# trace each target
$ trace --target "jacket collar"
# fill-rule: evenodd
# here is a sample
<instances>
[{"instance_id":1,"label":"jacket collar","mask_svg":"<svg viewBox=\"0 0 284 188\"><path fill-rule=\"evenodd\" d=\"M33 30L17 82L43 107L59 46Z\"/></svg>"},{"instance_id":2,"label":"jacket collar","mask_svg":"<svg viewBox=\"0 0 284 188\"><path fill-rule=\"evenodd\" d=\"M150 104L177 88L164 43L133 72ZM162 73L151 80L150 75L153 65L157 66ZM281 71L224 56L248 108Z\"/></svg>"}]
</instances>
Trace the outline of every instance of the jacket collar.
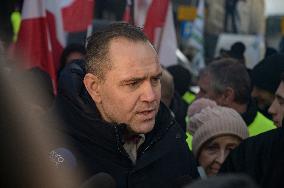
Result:
<instances>
[{"instance_id":1,"label":"jacket collar","mask_svg":"<svg viewBox=\"0 0 284 188\"><path fill-rule=\"evenodd\" d=\"M127 124L121 124L109 123L103 120L102 119L94 103L93 104L92 111L84 111L85 108L80 107L76 102L71 100L67 97L59 94L57 97L57 105L60 109L60 115L64 118L65 126L61 129L73 138L78 139L87 143L94 145L99 145L111 150L117 150L125 155L125 151L121 148L123 148L123 138L126 133L127 129ZM151 147L163 137L174 123L174 118L170 115L170 111L161 102L159 111L156 117L156 121L153 130L146 134L145 135L145 141L138 150L143 153ZM85 99L81 100L86 103Z\"/></svg>"},{"instance_id":2,"label":"jacket collar","mask_svg":"<svg viewBox=\"0 0 284 188\"><path fill-rule=\"evenodd\" d=\"M110 123L103 121L96 105L84 87L83 80L85 73L85 68L84 70L85 62L83 61L75 61L67 66L62 72L59 81L59 88L58 95L56 99L56 105L60 112L59 112L67 125L62 129L76 139L82 139L91 144L98 144L108 148L109 149L121 149L123 141L123 136L127 130L127 125ZM146 139L141 148L145 150L162 138L168 130L173 124L174 120L168 108L161 102L159 111L156 117L156 121L153 130L145 135Z\"/></svg>"}]
</instances>

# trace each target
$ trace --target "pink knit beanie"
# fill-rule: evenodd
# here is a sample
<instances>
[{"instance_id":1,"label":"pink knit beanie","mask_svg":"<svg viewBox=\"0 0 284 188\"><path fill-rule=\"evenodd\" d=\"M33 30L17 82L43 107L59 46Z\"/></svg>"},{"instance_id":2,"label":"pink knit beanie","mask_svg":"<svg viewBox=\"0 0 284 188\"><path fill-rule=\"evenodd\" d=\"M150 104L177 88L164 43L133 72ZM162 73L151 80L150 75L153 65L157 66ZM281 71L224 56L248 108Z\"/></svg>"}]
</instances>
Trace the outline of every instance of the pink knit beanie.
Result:
<instances>
[{"instance_id":1,"label":"pink knit beanie","mask_svg":"<svg viewBox=\"0 0 284 188\"><path fill-rule=\"evenodd\" d=\"M212 100L205 98L201 98L196 100L189 106L188 110L188 114L187 112L188 117L190 117L197 113L198 113L203 109L207 107L213 107L217 106L216 102Z\"/></svg>"},{"instance_id":2,"label":"pink knit beanie","mask_svg":"<svg viewBox=\"0 0 284 188\"><path fill-rule=\"evenodd\" d=\"M198 113L203 109L207 107L213 107L217 106L216 102L212 100L205 98L201 98L196 100L188 107L187 116L188 120L187 122L187 126L186 128L189 133L192 134L189 129L189 125L190 119L194 114Z\"/></svg>"},{"instance_id":3,"label":"pink knit beanie","mask_svg":"<svg viewBox=\"0 0 284 188\"><path fill-rule=\"evenodd\" d=\"M242 140L247 138L249 134L248 133L248 129L244 121L240 115L233 109L226 107L216 106L214 107L207 107L203 109L200 113L197 113L190 118L189 126L188 127L193 136L192 143L192 149L195 156L197 156L203 144L210 139L222 135L232 135L236 136Z\"/></svg>"}]
</instances>

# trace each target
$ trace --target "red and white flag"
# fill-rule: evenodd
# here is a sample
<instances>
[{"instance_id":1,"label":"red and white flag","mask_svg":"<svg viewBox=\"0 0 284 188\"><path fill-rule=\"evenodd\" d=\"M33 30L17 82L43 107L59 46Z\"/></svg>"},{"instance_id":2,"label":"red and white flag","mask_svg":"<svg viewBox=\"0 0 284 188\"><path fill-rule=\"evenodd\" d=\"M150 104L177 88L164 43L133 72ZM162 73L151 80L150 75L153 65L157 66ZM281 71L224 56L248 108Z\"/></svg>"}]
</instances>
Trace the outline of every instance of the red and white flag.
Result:
<instances>
[{"instance_id":1,"label":"red and white flag","mask_svg":"<svg viewBox=\"0 0 284 188\"><path fill-rule=\"evenodd\" d=\"M165 66L169 66L177 63L176 51L177 49L177 43L175 29L173 20L172 7L170 0L133 0L134 6L134 24L142 28L144 32L148 37L157 50L159 54L159 59L161 64ZM125 10L129 12L129 8Z\"/></svg>"},{"instance_id":2,"label":"red and white flag","mask_svg":"<svg viewBox=\"0 0 284 188\"><path fill-rule=\"evenodd\" d=\"M57 70L59 66L59 59L62 51L65 45L65 38L63 30L62 17L59 7L55 0L25 0L24 3L22 13L22 20L17 42L16 41L14 52L17 57L19 57L24 68L38 67L43 70L47 72L50 76L54 84L54 87L56 87L57 75Z\"/></svg>"},{"instance_id":3,"label":"red and white flag","mask_svg":"<svg viewBox=\"0 0 284 188\"><path fill-rule=\"evenodd\" d=\"M93 20L94 8L94 0L60 0L59 4L62 11L64 30L67 32L77 32L84 31L89 27L87 26L92 25Z\"/></svg>"},{"instance_id":4,"label":"red and white flag","mask_svg":"<svg viewBox=\"0 0 284 188\"><path fill-rule=\"evenodd\" d=\"M167 10L166 18L163 29L162 35L160 41L159 48L159 57L160 63L167 67L167 66L174 65L178 63L176 52L178 48L176 34L173 17L172 7L171 3L169 3L168 12Z\"/></svg>"},{"instance_id":5,"label":"red and white flag","mask_svg":"<svg viewBox=\"0 0 284 188\"><path fill-rule=\"evenodd\" d=\"M156 0L152 0L147 12L146 17L144 22L144 26L143 30L148 37L151 42L155 44L155 46L160 45L157 43L161 43L160 38L163 33L161 33L164 28L166 17L168 10L169 0L162 0L158 1ZM139 4L135 7L139 8ZM135 12L140 10L138 9ZM135 17L138 19L140 18Z\"/></svg>"},{"instance_id":6,"label":"red and white flag","mask_svg":"<svg viewBox=\"0 0 284 188\"><path fill-rule=\"evenodd\" d=\"M130 23L134 22L133 21L132 15L133 16L131 13L132 4L132 0L127 0L126 3L126 5L123 17L123 21Z\"/></svg>"}]
</instances>

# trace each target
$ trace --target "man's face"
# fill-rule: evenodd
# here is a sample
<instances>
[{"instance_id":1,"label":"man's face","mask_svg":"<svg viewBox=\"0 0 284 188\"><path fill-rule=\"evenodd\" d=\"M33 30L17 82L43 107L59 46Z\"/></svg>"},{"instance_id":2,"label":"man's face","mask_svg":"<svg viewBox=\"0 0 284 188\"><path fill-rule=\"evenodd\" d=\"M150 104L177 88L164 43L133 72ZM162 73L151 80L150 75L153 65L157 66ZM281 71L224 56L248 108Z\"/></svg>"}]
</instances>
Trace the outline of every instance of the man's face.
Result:
<instances>
[{"instance_id":1,"label":"man's face","mask_svg":"<svg viewBox=\"0 0 284 188\"><path fill-rule=\"evenodd\" d=\"M212 78L212 76L208 73L206 73L201 76L200 77L197 83L197 84L200 88L200 89L197 95L197 98L208 98L215 101L218 105L222 105L222 103L221 96L216 93L211 86Z\"/></svg>"},{"instance_id":2,"label":"man's face","mask_svg":"<svg viewBox=\"0 0 284 188\"><path fill-rule=\"evenodd\" d=\"M254 85L251 95L254 98L256 98L258 107L263 110L267 109L272 103L274 99L274 95L271 93L265 90L259 88L255 86Z\"/></svg>"},{"instance_id":3,"label":"man's face","mask_svg":"<svg viewBox=\"0 0 284 188\"><path fill-rule=\"evenodd\" d=\"M275 97L273 102L268 111L272 116L274 124L278 127L280 127L282 126L282 122L284 115L284 82L282 81L279 86L275 94Z\"/></svg>"},{"instance_id":4,"label":"man's face","mask_svg":"<svg viewBox=\"0 0 284 188\"><path fill-rule=\"evenodd\" d=\"M153 129L155 122L155 117L158 111L161 95L161 90L160 79L162 70L158 60L157 54L156 52L149 43L141 42L135 42L123 38L113 39L110 43L108 56L112 66L111 70L107 71L104 81L100 82L98 88L100 99L96 101L99 110L104 120L108 122L123 123L127 124L129 130L135 133L147 133Z\"/></svg>"}]
</instances>

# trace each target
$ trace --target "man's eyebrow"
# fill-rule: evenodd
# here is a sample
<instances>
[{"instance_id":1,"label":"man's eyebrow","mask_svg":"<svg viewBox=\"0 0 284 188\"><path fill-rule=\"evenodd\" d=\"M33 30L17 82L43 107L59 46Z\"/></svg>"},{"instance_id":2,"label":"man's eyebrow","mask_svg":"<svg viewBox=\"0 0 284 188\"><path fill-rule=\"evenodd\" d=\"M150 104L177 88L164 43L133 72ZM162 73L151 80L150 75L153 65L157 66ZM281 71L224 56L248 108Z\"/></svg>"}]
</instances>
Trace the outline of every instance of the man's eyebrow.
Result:
<instances>
[{"instance_id":1,"label":"man's eyebrow","mask_svg":"<svg viewBox=\"0 0 284 188\"><path fill-rule=\"evenodd\" d=\"M143 77L137 77L127 78L121 81L121 85L122 84L133 82L137 82L145 80L147 77L145 76ZM162 71L157 74L152 76L151 78L158 78L162 76Z\"/></svg>"},{"instance_id":2,"label":"man's eyebrow","mask_svg":"<svg viewBox=\"0 0 284 188\"><path fill-rule=\"evenodd\" d=\"M163 75L162 71L157 74L153 76L151 76L155 78L162 77L162 73Z\"/></svg>"},{"instance_id":3,"label":"man's eyebrow","mask_svg":"<svg viewBox=\"0 0 284 188\"><path fill-rule=\"evenodd\" d=\"M133 78L128 78L124 80L121 81L122 84L132 82L138 82L146 79L146 77L131 77Z\"/></svg>"}]
</instances>

